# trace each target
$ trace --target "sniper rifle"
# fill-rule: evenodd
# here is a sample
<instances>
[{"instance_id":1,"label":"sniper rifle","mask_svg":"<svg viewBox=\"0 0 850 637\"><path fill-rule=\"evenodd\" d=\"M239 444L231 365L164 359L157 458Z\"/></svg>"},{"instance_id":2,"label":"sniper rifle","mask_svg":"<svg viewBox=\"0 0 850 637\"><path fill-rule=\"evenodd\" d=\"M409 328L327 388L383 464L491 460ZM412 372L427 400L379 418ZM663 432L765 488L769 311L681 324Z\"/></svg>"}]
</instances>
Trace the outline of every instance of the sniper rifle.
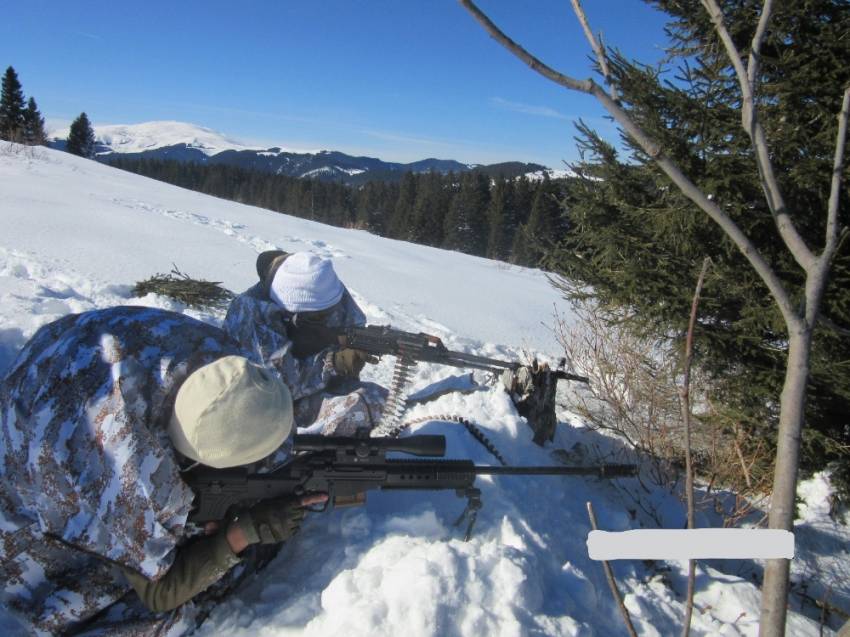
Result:
<instances>
[{"instance_id":1,"label":"sniper rifle","mask_svg":"<svg viewBox=\"0 0 850 637\"><path fill-rule=\"evenodd\" d=\"M474 485L478 475L589 475L605 478L630 476L636 473L635 465L607 464L587 466L485 466L463 459L441 459L445 454L445 437L441 435L415 435L402 438L371 438L365 433L354 437L329 437L318 435L295 435L293 446L294 457L285 464L263 474L249 468L215 469L199 465L182 475L195 494L194 506L187 519L196 524L221 520L231 512L263 500L292 496L298 497L314 493L325 493L329 495L327 506L355 506L364 504L367 490L454 490L458 496L467 498L467 506L454 526L468 518L465 540L469 540L478 512L482 507L481 492ZM391 451L420 456L426 459L406 459L386 458Z\"/></svg>"}]
</instances>

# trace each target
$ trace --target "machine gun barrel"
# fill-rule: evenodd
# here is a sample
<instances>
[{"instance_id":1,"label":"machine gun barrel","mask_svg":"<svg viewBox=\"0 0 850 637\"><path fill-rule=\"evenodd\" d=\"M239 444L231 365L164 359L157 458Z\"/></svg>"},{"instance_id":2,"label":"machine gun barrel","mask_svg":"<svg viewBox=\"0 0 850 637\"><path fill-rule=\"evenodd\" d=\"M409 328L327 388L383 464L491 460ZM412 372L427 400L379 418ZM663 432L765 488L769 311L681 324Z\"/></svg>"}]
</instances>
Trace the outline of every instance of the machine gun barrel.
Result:
<instances>
[{"instance_id":1,"label":"machine gun barrel","mask_svg":"<svg viewBox=\"0 0 850 637\"><path fill-rule=\"evenodd\" d=\"M388 326L371 326L336 328L337 337L348 347L365 351L379 356L387 354L399 356L407 356L413 360L441 364L461 368L472 368L497 373L507 370L516 370L523 366L519 361L508 361L449 350L438 337L429 334L405 332ZM572 374L562 370L554 370L550 372L555 378L588 383L588 377Z\"/></svg>"},{"instance_id":2,"label":"machine gun barrel","mask_svg":"<svg viewBox=\"0 0 850 637\"><path fill-rule=\"evenodd\" d=\"M461 368L470 368L499 373L505 370L516 370L523 366L519 361L508 361L449 350L437 336L424 333L407 332L387 326L370 325L366 326L330 327L301 319L290 324L288 328L290 337L293 341L293 354L299 358L316 353L324 347L338 345L364 351L377 356L390 355L407 358L411 360L440 364ZM587 377L571 374L561 370L550 370L555 378L588 383Z\"/></svg>"}]
</instances>

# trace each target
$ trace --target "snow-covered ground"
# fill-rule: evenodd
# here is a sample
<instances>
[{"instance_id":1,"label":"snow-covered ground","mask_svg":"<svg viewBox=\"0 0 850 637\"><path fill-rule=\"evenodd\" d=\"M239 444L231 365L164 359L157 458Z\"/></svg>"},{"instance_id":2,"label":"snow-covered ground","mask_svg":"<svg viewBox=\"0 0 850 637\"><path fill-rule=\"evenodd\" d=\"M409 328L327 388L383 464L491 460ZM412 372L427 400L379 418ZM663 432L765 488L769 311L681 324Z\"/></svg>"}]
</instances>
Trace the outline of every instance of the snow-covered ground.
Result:
<instances>
[{"instance_id":1,"label":"snow-covered ground","mask_svg":"<svg viewBox=\"0 0 850 637\"><path fill-rule=\"evenodd\" d=\"M198 312L153 295L138 300L129 295L134 283L176 265L184 272L240 291L253 283L256 253L267 249L308 250L330 258L372 323L437 334L452 348L494 357L557 356L560 351L550 327L554 311L573 321L568 308L541 272L319 224L194 193L55 151L0 146L0 375L36 328L67 313L124 303L169 307L217 324L223 314ZM646 510L653 510L667 528L683 528L684 513L677 496L661 489L644 491L633 478L611 482L585 478L505 477L479 479L484 505L471 540L465 543L452 525L464 506L452 493L372 493L365 507L310 515L297 539L237 594L221 603L199 630L200 635L404 635L408 637L468 635L625 635L599 563L589 560L584 543L589 529L584 502L593 501L601 528L612 530L657 526ZM460 428L424 417L456 413L476 421L511 464L554 464L556 455L595 460L619 449L618 443L582 427L565 406L554 442L541 449L531 443L531 431L501 390L492 387L469 395L451 394L411 409L406 418L426 419L413 430L447 435L449 455L491 464L491 455ZM819 476L802 484L794 577L813 596L850 610L849 531L829 518L826 478ZM750 579L757 566L743 561L699 565L692 635L756 635L759 589ZM614 562L617 578L639 635L678 635L684 610L685 564ZM792 598L788 635L819 635L818 611ZM420 364L410 391L426 388L457 371ZM369 379L388 384L393 361L367 368ZM720 523L709 510L698 521L703 527Z\"/></svg>"}]
</instances>

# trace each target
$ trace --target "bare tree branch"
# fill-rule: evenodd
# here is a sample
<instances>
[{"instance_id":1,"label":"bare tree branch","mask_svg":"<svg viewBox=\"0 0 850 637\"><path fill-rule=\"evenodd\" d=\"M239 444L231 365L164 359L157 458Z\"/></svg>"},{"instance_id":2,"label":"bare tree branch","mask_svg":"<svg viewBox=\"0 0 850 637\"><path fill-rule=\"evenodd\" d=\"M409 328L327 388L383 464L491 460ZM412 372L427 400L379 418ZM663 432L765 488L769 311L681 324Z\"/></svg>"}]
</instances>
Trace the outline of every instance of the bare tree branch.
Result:
<instances>
[{"instance_id":1,"label":"bare tree branch","mask_svg":"<svg viewBox=\"0 0 850 637\"><path fill-rule=\"evenodd\" d=\"M733 41L725 24L723 14L715 0L701 0L713 23L736 73L742 94L742 126L752 140L761 184L768 206L772 213L779 233L797 263L808 273L816 266L816 258L799 234L788 213L772 164L765 134L757 116L753 85L743 64L743 60ZM770 16L771 2L766 2L762 12L753 42L753 47L758 50L764 37ZM755 73L756 67L750 69Z\"/></svg>"},{"instance_id":2,"label":"bare tree branch","mask_svg":"<svg viewBox=\"0 0 850 637\"><path fill-rule=\"evenodd\" d=\"M734 444L734 448L742 469L742 475L744 476L745 482L748 488L752 488L752 484L749 469L739 442L739 430L737 422L734 425L734 432L735 436L733 440Z\"/></svg>"},{"instance_id":3,"label":"bare tree branch","mask_svg":"<svg viewBox=\"0 0 850 637\"><path fill-rule=\"evenodd\" d=\"M571 0L574 11L584 31L586 37L595 54L604 78L609 88L611 98L615 101L619 99L617 91L612 79L606 53L600 40L595 37L590 27L583 9L579 0Z\"/></svg>"},{"instance_id":4,"label":"bare tree branch","mask_svg":"<svg viewBox=\"0 0 850 637\"><path fill-rule=\"evenodd\" d=\"M827 214L826 234L824 250L816 262L816 266L809 274L806 281L806 296L805 319L808 325L813 326L819 319L818 313L822 297L825 292L827 279L832 260L838 250L840 238L838 215L848 121L848 111L850 111L850 86L845 89L841 110L838 116L838 129Z\"/></svg>"},{"instance_id":5,"label":"bare tree branch","mask_svg":"<svg viewBox=\"0 0 850 637\"><path fill-rule=\"evenodd\" d=\"M747 71L744 66L742 57L735 46L730 34L726 28L722 12L715 0L700 0L715 25L715 29L723 44L738 79L744 104L744 126L745 130L750 130L749 122L753 116L753 95L752 86L748 79Z\"/></svg>"},{"instance_id":6,"label":"bare tree branch","mask_svg":"<svg viewBox=\"0 0 850 637\"><path fill-rule=\"evenodd\" d=\"M628 632L631 637L638 637L631 620L628 610L625 606L621 595L617 587L613 572L608 561L603 560L602 563L608 584L614 598L617 603ZM587 501L586 505L592 529L598 530L597 522L591 502Z\"/></svg>"},{"instance_id":7,"label":"bare tree branch","mask_svg":"<svg viewBox=\"0 0 850 637\"><path fill-rule=\"evenodd\" d=\"M840 193L844 161L844 155L850 106L850 85L845 89L841 111L838 117L838 128L830 194L828 205L828 214L825 245L823 257L831 259L837 249L839 231L838 222L838 213Z\"/></svg>"},{"instance_id":8,"label":"bare tree branch","mask_svg":"<svg viewBox=\"0 0 850 637\"><path fill-rule=\"evenodd\" d=\"M707 256L703 262L693 298L686 340L682 386L680 390L681 406L685 437L684 446L685 450L687 513L687 529L695 529L694 492L694 478L691 451L691 415L690 392L690 375L693 356L693 339L697 315L697 311L704 280L711 258ZM695 560L691 559L689 563L685 619L682 633L683 637L688 637L689 633L693 609L693 601L695 586Z\"/></svg>"},{"instance_id":9,"label":"bare tree branch","mask_svg":"<svg viewBox=\"0 0 850 637\"><path fill-rule=\"evenodd\" d=\"M590 93L591 80L580 81L556 71L536 58L502 32L475 4L468 0L460 0L461 4L465 7L495 40L504 46L532 69L556 83L570 89L586 93Z\"/></svg>"},{"instance_id":10,"label":"bare tree branch","mask_svg":"<svg viewBox=\"0 0 850 637\"><path fill-rule=\"evenodd\" d=\"M773 0L766 0L757 28L752 41L747 70L747 74L748 82L752 91L754 90L755 84L757 78L760 61L760 50L765 36L768 23L772 14L772 8Z\"/></svg>"},{"instance_id":11,"label":"bare tree branch","mask_svg":"<svg viewBox=\"0 0 850 637\"><path fill-rule=\"evenodd\" d=\"M653 140L633 121L625 110L591 79L580 81L555 71L533 56L503 33L490 19L479 10L471 0L458 0L465 7L495 40L541 75L566 88L594 96L623 128L658 165L680 190L687 197L714 220L732 240L762 279L776 300L786 322L790 325L797 325L800 321L789 294L778 277L749 238L745 235L729 216L682 173L672 160L664 155L659 145Z\"/></svg>"}]
</instances>

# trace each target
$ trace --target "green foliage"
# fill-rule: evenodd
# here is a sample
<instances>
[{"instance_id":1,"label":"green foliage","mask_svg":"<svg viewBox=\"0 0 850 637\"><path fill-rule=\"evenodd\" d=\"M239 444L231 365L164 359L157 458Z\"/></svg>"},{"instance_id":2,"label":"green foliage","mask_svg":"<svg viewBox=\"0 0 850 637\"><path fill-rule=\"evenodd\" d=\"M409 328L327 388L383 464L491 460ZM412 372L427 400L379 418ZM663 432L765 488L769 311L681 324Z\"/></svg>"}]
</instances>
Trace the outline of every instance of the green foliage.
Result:
<instances>
[{"instance_id":1,"label":"green foliage","mask_svg":"<svg viewBox=\"0 0 850 637\"><path fill-rule=\"evenodd\" d=\"M553 244L565 229L565 224L562 220L562 213L559 198L560 192L549 179L545 178L536 191L529 217L523 228L523 259L528 265L537 266L542 260L547 250L551 248Z\"/></svg>"},{"instance_id":2,"label":"green foliage","mask_svg":"<svg viewBox=\"0 0 850 637\"><path fill-rule=\"evenodd\" d=\"M490 229L487 246L487 257L506 261L511 255L511 248L519 223L519 212L515 192L515 180L499 178L492 189L488 215Z\"/></svg>"},{"instance_id":3,"label":"green foliage","mask_svg":"<svg viewBox=\"0 0 850 637\"><path fill-rule=\"evenodd\" d=\"M773 441L786 360L785 324L765 286L733 244L707 216L681 194L649 157L625 139L626 159L587 126L579 124L579 141L583 156L581 174L563 201L571 225L560 243L546 254L545 266L563 276L559 285L572 298L592 294L620 320L625 307L629 325L639 332L681 340L686 328L694 286L702 259L711 255L713 262L700 304L695 358L715 382L720 399L748 431ZM751 142L741 126L739 87L700 0L652 0L653 5L671 15L669 57L665 69L645 67L611 51L612 72L624 107L701 190L716 201L754 242L795 298L802 301L804 274L783 246L762 191ZM788 210L809 246L817 252L822 247L841 96L850 79L850 4L836 0L805 0L778 5L762 50L759 110ZM815 336L806 419L808 424L802 466L811 469L847 456L850 431L850 339L842 331L822 326ZM836 260L822 310L829 324L850 328L850 257L846 244ZM747 52L761 3L729 0L720 3L738 49ZM846 168L840 220L846 225L850 170Z\"/></svg>"},{"instance_id":4,"label":"green foliage","mask_svg":"<svg viewBox=\"0 0 850 637\"><path fill-rule=\"evenodd\" d=\"M92 158L94 155L94 148L95 142L94 133L85 111L71 124L66 150L71 153L86 158Z\"/></svg>"},{"instance_id":5,"label":"green foliage","mask_svg":"<svg viewBox=\"0 0 850 637\"><path fill-rule=\"evenodd\" d=\"M416 201L417 181L416 176L412 173L408 172L403 177L400 184L398 197L394 209L392 218L389 226L390 236L397 239L410 240L411 225L414 214L414 206Z\"/></svg>"},{"instance_id":6,"label":"green foliage","mask_svg":"<svg viewBox=\"0 0 850 637\"><path fill-rule=\"evenodd\" d=\"M24 115L24 142L30 145L44 145L47 141L46 133L44 127L45 123L34 98L30 97Z\"/></svg>"},{"instance_id":7,"label":"green foliage","mask_svg":"<svg viewBox=\"0 0 850 637\"><path fill-rule=\"evenodd\" d=\"M391 203L397 198L392 191L393 186L382 182L367 182L360 191L356 206L356 226L379 235L384 235L387 225L387 221L390 217L392 208Z\"/></svg>"},{"instance_id":8,"label":"green foliage","mask_svg":"<svg viewBox=\"0 0 850 637\"><path fill-rule=\"evenodd\" d=\"M13 67L9 66L4 74L2 82L2 92L0 92L0 140L19 142L23 141L25 122L25 102L21 84Z\"/></svg>"},{"instance_id":9,"label":"green foliage","mask_svg":"<svg viewBox=\"0 0 850 637\"><path fill-rule=\"evenodd\" d=\"M460 191L453 198L444 222L444 237L443 246L449 249L465 252L471 254L484 256L487 243L487 210L490 198L489 185L489 178L481 174L470 172L462 174Z\"/></svg>"},{"instance_id":10,"label":"green foliage","mask_svg":"<svg viewBox=\"0 0 850 637\"><path fill-rule=\"evenodd\" d=\"M435 172L431 172L420 179L420 184L416 190L416 198L414 203L409 240L418 243L436 246L442 245L443 240L443 226L445 214L451 200L451 191L444 186L442 176Z\"/></svg>"}]
</instances>

